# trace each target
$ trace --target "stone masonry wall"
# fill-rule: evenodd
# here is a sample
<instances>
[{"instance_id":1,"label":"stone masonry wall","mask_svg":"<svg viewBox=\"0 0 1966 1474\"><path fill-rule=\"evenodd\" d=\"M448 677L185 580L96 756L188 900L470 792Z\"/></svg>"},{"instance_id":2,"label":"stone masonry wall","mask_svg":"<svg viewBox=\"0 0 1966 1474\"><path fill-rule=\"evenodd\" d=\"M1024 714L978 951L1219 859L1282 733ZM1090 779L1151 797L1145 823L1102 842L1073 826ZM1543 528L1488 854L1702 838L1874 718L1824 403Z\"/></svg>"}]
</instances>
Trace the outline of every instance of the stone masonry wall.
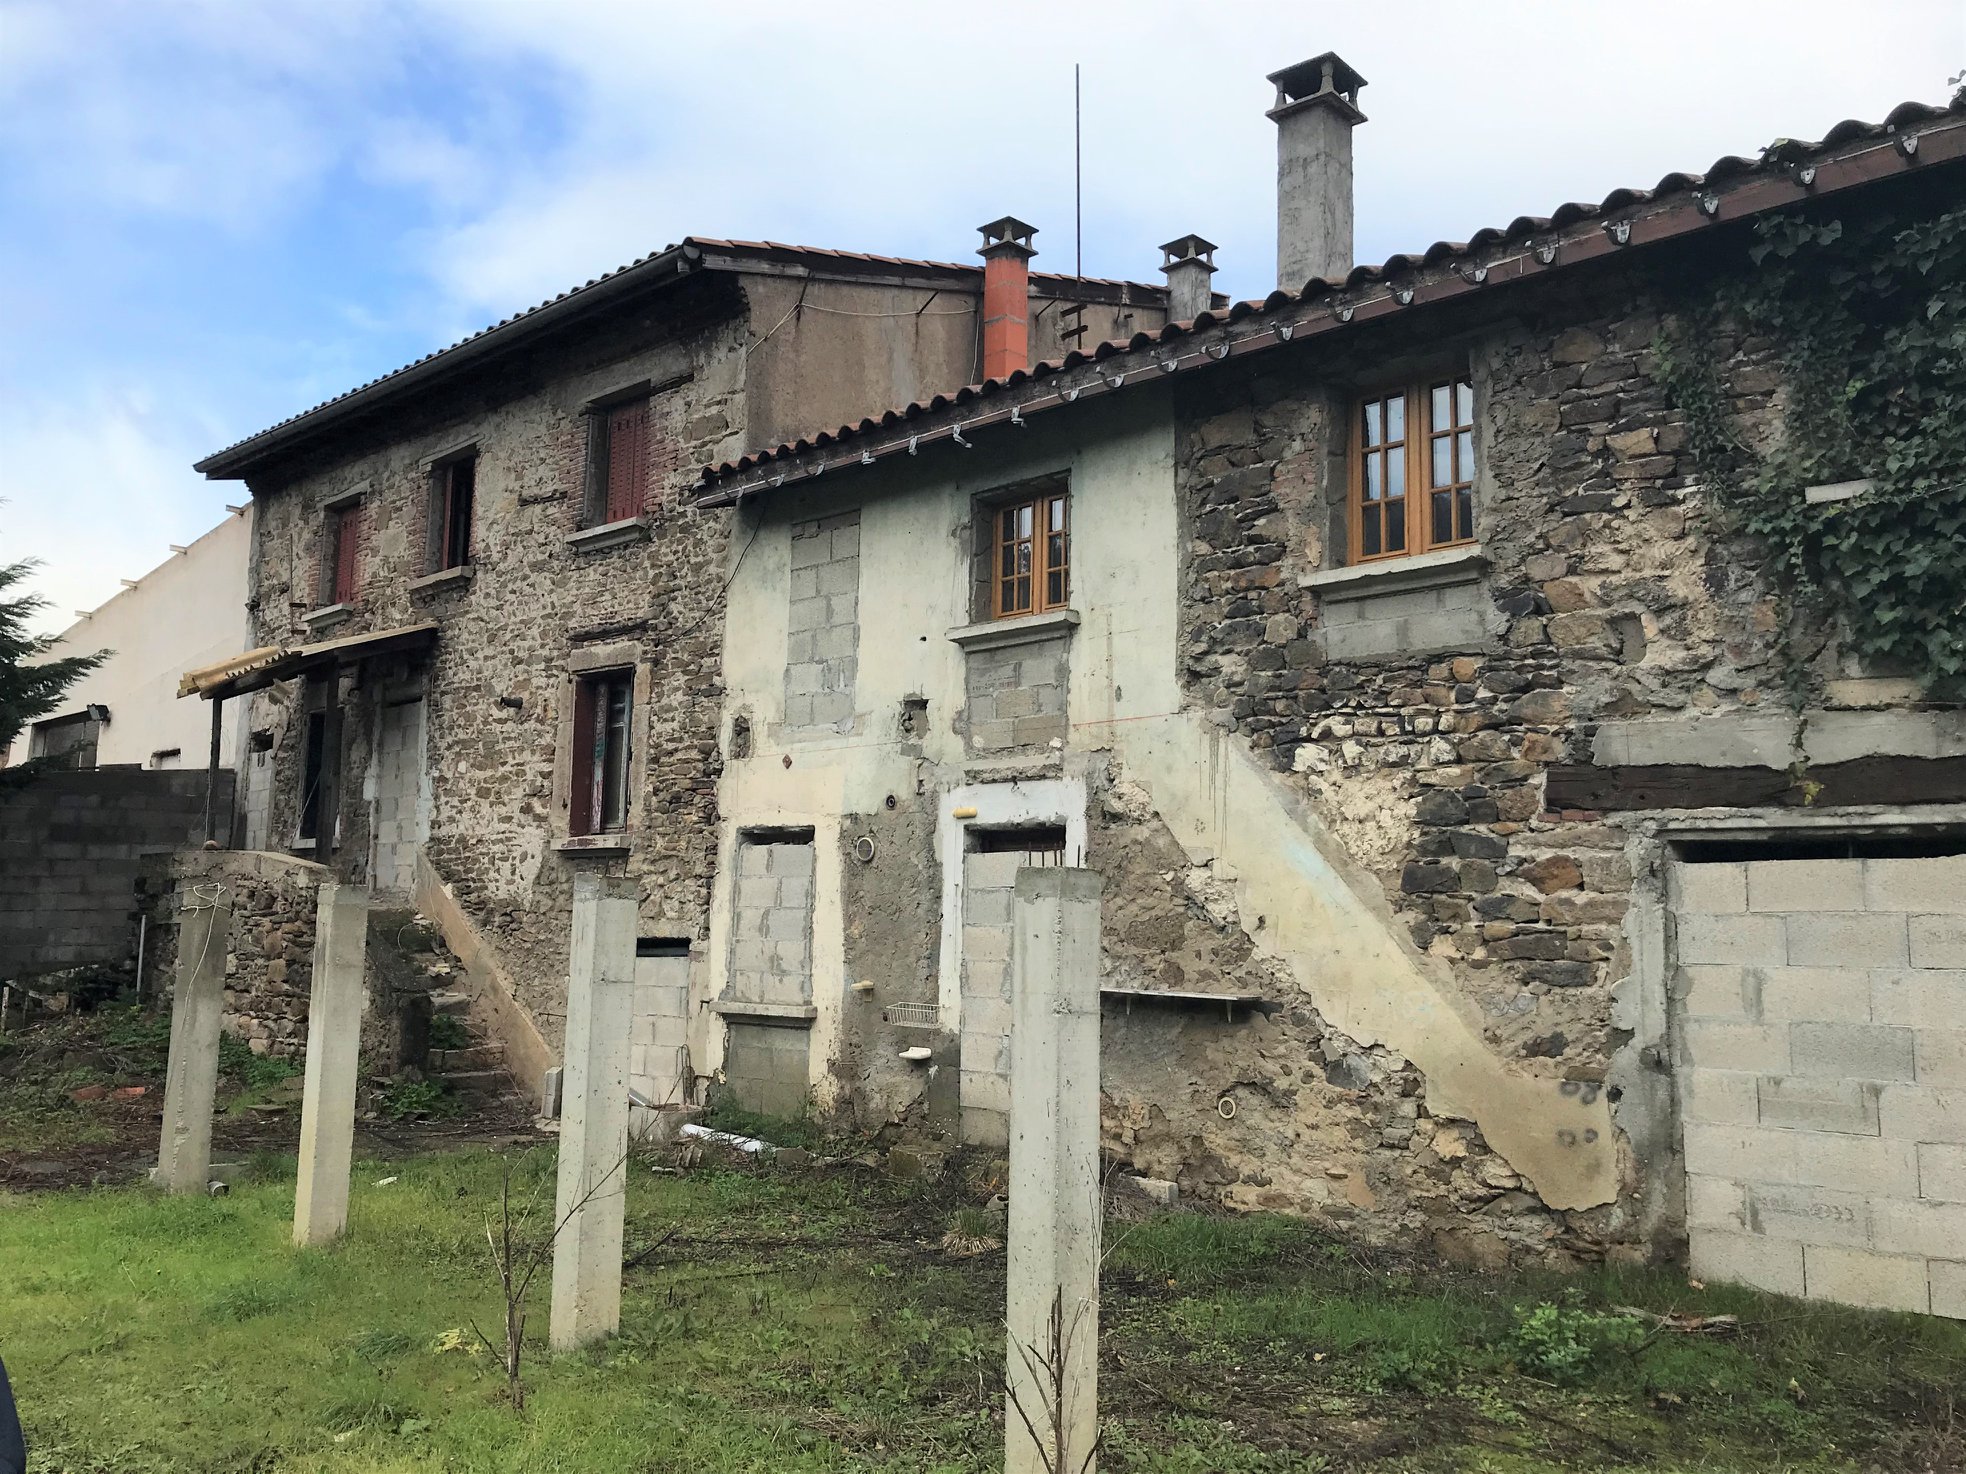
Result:
<instances>
[{"instance_id":1,"label":"stone masonry wall","mask_svg":"<svg viewBox=\"0 0 1966 1474\"><path fill-rule=\"evenodd\" d=\"M580 867L625 872L639 879L646 931L701 935L713 864L721 593L728 550L728 516L680 505L690 468L742 442L741 325L706 310L702 325L655 340L632 324L594 334L560 356L561 371L543 387L526 371L491 393L429 403L385 449L331 464L297 467L276 495L263 496L256 584L256 638L267 643L309 639L299 617L317 603L313 580L325 504L360 488L365 508L354 615L334 636L436 620L442 629L426 670L402 662L395 681L424 680L431 808L427 854L499 953L549 1042L561 1024L572 877ZM567 856L554 848L567 831L563 787L555 778L570 655L594 641L637 646L647 694L647 728L633 733L636 781L628 854ZM588 552L567 543L581 523L588 450L583 403L637 379L671 386L651 398L646 539ZM473 444L478 455L471 576L413 589L427 568L428 459ZM349 696L339 870L365 879L369 839L363 780L382 681ZM294 690L261 697L254 723L278 727L274 835L293 831L304 728Z\"/></svg>"},{"instance_id":2,"label":"stone masonry wall","mask_svg":"<svg viewBox=\"0 0 1966 1474\"><path fill-rule=\"evenodd\" d=\"M1779 704L1772 600L1755 582L1752 551L1717 539L1705 522L1684 425L1658 385L1653 342L1680 299L1663 279L1607 271L1591 283L1516 298L1506 315L1431 322L1426 340L1380 329L1370 344L1329 341L1276 365L1195 385L1181 404L1178 485L1192 540L1187 548L1184 671L1190 698L1292 776L1355 861L1376 876L1416 947L1448 969L1482 1019L1490 1046L1523 1069L1601 1090L1619 1037L1612 1027L1611 988L1632 965L1621 938L1632 878L1625 831L1591 812L1546 810L1542 776L1550 763L1587 755L1596 720ZM1350 395L1393 363L1472 364L1482 470L1476 489L1485 578L1474 587L1485 617L1470 638L1430 647L1419 636L1357 649L1334 637L1326 605L1299 577L1343 564L1344 438ZM1714 345L1743 435L1754 441L1774 432L1781 382L1771 343L1723 334ZM1557 1215L1550 1233L1599 1241L1635 1231L1623 1212ZM1465 1127L1429 1123L1421 1096L1417 1130L1403 1149L1420 1159L1439 1130L1452 1129L1457 1150L1478 1155L1485 1145ZM1462 1208L1519 1196L1495 1174ZM1818 669L1834 675L1839 657L1826 649ZM1360 603L1346 598L1343 619L1355 625Z\"/></svg>"}]
</instances>

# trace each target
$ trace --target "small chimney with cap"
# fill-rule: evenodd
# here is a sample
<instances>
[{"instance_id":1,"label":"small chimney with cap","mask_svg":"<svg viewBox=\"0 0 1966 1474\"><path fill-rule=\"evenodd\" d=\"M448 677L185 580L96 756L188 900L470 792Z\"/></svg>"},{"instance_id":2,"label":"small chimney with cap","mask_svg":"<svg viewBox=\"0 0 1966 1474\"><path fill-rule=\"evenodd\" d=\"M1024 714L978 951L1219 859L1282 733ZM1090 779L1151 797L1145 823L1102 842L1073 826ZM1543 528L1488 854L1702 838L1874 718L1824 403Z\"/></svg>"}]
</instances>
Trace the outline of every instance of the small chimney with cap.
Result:
<instances>
[{"instance_id":1,"label":"small chimney with cap","mask_svg":"<svg viewBox=\"0 0 1966 1474\"><path fill-rule=\"evenodd\" d=\"M1188 234L1161 246L1164 256L1162 269L1166 276L1168 295L1168 322L1191 320L1212 307L1213 293L1210 279L1216 270L1212 257L1216 246L1197 234Z\"/></svg>"},{"instance_id":2,"label":"small chimney with cap","mask_svg":"<svg viewBox=\"0 0 1966 1474\"><path fill-rule=\"evenodd\" d=\"M1358 105L1358 94L1366 81L1334 53L1328 52L1274 73L1267 79L1276 85L1276 102L1268 114L1278 128L1278 286L1296 293L1313 277L1340 283L1354 266L1353 127L1366 120Z\"/></svg>"},{"instance_id":3,"label":"small chimney with cap","mask_svg":"<svg viewBox=\"0 0 1966 1474\"><path fill-rule=\"evenodd\" d=\"M1029 366L1029 259L1037 253L1031 243L1037 228L1008 215L978 228L985 242L978 252L984 259L981 377L1002 379Z\"/></svg>"}]
</instances>

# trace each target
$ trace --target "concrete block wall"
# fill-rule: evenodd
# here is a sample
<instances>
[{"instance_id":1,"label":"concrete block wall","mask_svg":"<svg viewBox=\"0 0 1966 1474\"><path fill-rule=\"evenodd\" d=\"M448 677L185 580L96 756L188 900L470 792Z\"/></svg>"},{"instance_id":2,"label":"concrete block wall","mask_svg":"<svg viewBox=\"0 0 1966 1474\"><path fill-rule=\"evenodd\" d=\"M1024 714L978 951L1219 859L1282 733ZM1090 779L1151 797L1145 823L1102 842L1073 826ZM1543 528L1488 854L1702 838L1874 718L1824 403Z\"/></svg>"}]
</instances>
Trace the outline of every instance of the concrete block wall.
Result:
<instances>
[{"instance_id":1,"label":"concrete block wall","mask_svg":"<svg viewBox=\"0 0 1966 1474\"><path fill-rule=\"evenodd\" d=\"M0 979L26 979L83 967L120 967L132 961L135 941L136 885L143 857L202 844L207 783L205 770L146 770L131 766L39 774L18 787L0 788ZM221 771L217 801L221 832L230 832L234 775Z\"/></svg>"},{"instance_id":2,"label":"concrete block wall","mask_svg":"<svg viewBox=\"0 0 1966 1474\"><path fill-rule=\"evenodd\" d=\"M859 582L859 514L857 510L792 525L789 634L784 691L785 723L790 729L850 730L853 718L859 630L857 601Z\"/></svg>"},{"instance_id":3,"label":"concrete block wall","mask_svg":"<svg viewBox=\"0 0 1966 1474\"><path fill-rule=\"evenodd\" d=\"M691 959L685 950L671 955L638 955L635 973L635 993L631 1031L630 1085L637 1093L659 1105L686 1103L693 1076L689 1069L688 1028Z\"/></svg>"},{"instance_id":4,"label":"concrete block wall","mask_svg":"<svg viewBox=\"0 0 1966 1474\"><path fill-rule=\"evenodd\" d=\"M1067 707L1069 642L1066 636L1051 636L1030 641L970 649L965 658L965 697L969 740L973 751L986 752L1018 747L1041 746L1069 736Z\"/></svg>"},{"instance_id":5,"label":"concrete block wall","mask_svg":"<svg viewBox=\"0 0 1966 1474\"><path fill-rule=\"evenodd\" d=\"M1321 602L1319 632L1325 658L1338 661L1434 651L1479 649L1490 638L1495 606L1484 584L1463 579L1431 587L1409 587L1394 591L1340 597L1327 593Z\"/></svg>"},{"instance_id":6,"label":"concrete block wall","mask_svg":"<svg viewBox=\"0 0 1966 1474\"><path fill-rule=\"evenodd\" d=\"M803 1004L811 1001L814 845L808 841L745 842L740 845L730 995L734 1001L774 1004Z\"/></svg>"},{"instance_id":7,"label":"concrete block wall","mask_svg":"<svg viewBox=\"0 0 1966 1474\"><path fill-rule=\"evenodd\" d=\"M808 1104L809 1083L807 1073L809 1034L805 1028L733 1020L729 1025L723 1068L727 1085L745 1109L787 1119L799 1117Z\"/></svg>"},{"instance_id":8,"label":"concrete block wall","mask_svg":"<svg viewBox=\"0 0 1966 1474\"><path fill-rule=\"evenodd\" d=\"M1680 866L1675 878L1677 968L1674 979L1690 1251L1694 1273L1794 1295L1966 1318L1966 855L1925 858L1782 860Z\"/></svg>"},{"instance_id":9,"label":"concrete block wall","mask_svg":"<svg viewBox=\"0 0 1966 1474\"><path fill-rule=\"evenodd\" d=\"M970 1144L1006 1147L1009 1140L1012 1014L1011 956L1013 886L1018 869L1031 862L1023 851L968 853L964 858L961 942L961 1066L959 1093L962 1139Z\"/></svg>"}]
</instances>

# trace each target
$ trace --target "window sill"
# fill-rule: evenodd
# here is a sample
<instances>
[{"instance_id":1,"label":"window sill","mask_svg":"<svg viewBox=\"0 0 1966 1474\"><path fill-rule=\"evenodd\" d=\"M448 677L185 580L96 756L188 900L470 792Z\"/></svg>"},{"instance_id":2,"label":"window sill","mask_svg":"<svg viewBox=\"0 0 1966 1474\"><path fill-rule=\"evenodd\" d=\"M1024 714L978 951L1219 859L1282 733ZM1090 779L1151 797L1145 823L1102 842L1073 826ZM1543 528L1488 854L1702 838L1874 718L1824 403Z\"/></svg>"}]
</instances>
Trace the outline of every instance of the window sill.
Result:
<instances>
[{"instance_id":1,"label":"window sill","mask_svg":"<svg viewBox=\"0 0 1966 1474\"><path fill-rule=\"evenodd\" d=\"M571 836L558 840L554 847L559 852L569 854L599 854L604 855L626 853L632 848L633 836L626 831L587 835Z\"/></svg>"},{"instance_id":2,"label":"window sill","mask_svg":"<svg viewBox=\"0 0 1966 1474\"><path fill-rule=\"evenodd\" d=\"M946 638L966 650L995 648L1070 635L1080 622L1081 616L1075 609L1065 608L1039 614L984 621L946 631Z\"/></svg>"},{"instance_id":3,"label":"window sill","mask_svg":"<svg viewBox=\"0 0 1966 1474\"><path fill-rule=\"evenodd\" d=\"M645 518L638 517L617 521L579 530L567 536L565 540L568 546L578 552L595 552L650 539L650 530Z\"/></svg>"},{"instance_id":4,"label":"window sill","mask_svg":"<svg viewBox=\"0 0 1966 1474\"><path fill-rule=\"evenodd\" d=\"M1490 561L1479 544L1303 574L1298 577L1299 587L1315 592L1324 601L1341 601L1419 589L1429 589L1479 581L1487 571Z\"/></svg>"},{"instance_id":5,"label":"window sill","mask_svg":"<svg viewBox=\"0 0 1966 1474\"><path fill-rule=\"evenodd\" d=\"M301 615L301 621L311 633L320 633L338 626L347 621L354 614L354 604L343 602L320 607Z\"/></svg>"},{"instance_id":6,"label":"window sill","mask_svg":"<svg viewBox=\"0 0 1966 1474\"><path fill-rule=\"evenodd\" d=\"M407 586L408 592L413 596L433 594L468 585L475 575L475 565L465 564L449 568L414 579Z\"/></svg>"},{"instance_id":7,"label":"window sill","mask_svg":"<svg viewBox=\"0 0 1966 1474\"><path fill-rule=\"evenodd\" d=\"M725 1018L747 1022L797 1027L809 1026L816 1017L816 1006L811 1004L777 1004L731 1000L712 1000L709 1005L712 1010Z\"/></svg>"}]
</instances>

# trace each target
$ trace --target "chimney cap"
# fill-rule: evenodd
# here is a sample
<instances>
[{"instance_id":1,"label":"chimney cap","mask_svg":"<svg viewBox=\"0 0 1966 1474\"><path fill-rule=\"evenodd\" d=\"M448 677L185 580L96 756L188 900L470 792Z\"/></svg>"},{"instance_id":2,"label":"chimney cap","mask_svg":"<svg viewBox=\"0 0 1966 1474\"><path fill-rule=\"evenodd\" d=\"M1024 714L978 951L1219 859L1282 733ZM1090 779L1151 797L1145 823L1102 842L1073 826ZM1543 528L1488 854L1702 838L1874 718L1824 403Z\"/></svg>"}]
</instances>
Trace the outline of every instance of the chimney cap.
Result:
<instances>
[{"instance_id":1,"label":"chimney cap","mask_svg":"<svg viewBox=\"0 0 1966 1474\"><path fill-rule=\"evenodd\" d=\"M1211 272L1217 269L1213 264L1212 255L1217 246L1198 234L1190 233L1163 244L1160 248L1164 252L1163 270L1179 265L1197 262Z\"/></svg>"},{"instance_id":2,"label":"chimney cap","mask_svg":"<svg viewBox=\"0 0 1966 1474\"><path fill-rule=\"evenodd\" d=\"M1270 74L1267 79L1277 87L1277 100L1269 115L1274 119L1305 104L1318 103L1335 107L1354 124L1365 120L1358 107L1358 94L1367 81L1334 52L1330 51Z\"/></svg>"},{"instance_id":3,"label":"chimney cap","mask_svg":"<svg viewBox=\"0 0 1966 1474\"><path fill-rule=\"evenodd\" d=\"M1028 257L1038 254L1031 241L1037 232L1037 228L1013 216L1006 216L977 228L984 238L984 244L977 253L986 257L1013 252Z\"/></svg>"}]
</instances>

